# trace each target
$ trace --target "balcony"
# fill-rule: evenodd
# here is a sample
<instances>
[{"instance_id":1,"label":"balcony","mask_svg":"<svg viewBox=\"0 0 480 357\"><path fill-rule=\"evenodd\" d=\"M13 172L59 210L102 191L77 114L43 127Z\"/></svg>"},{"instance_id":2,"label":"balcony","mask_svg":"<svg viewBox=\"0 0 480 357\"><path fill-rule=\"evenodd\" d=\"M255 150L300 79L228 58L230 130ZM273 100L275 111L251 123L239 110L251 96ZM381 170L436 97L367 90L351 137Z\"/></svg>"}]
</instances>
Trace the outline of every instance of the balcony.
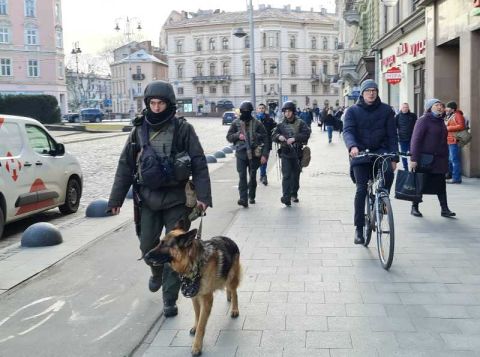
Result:
<instances>
[{"instance_id":1,"label":"balcony","mask_svg":"<svg viewBox=\"0 0 480 357\"><path fill-rule=\"evenodd\" d=\"M359 12L355 8L351 8L351 9L344 11L343 16L344 20L350 25L358 25L360 21L360 16Z\"/></svg>"},{"instance_id":2,"label":"balcony","mask_svg":"<svg viewBox=\"0 0 480 357\"><path fill-rule=\"evenodd\" d=\"M229 75L222 75L218 76L196 76L192 78L192 82L195 83L223 83L230 82L231 80L231 76Z\"/></svg>"},{"instance_id":3,"label":"balcony","mask_svg":"<svg viewBox=\"0 0 480 357\"><path fill-rule=\"evenodd\" d=\"M132 79L135 80L140 81L145 79L145 75L142 73L134 73L136 74L132 74Z\"/></svg>"}]
</instances>

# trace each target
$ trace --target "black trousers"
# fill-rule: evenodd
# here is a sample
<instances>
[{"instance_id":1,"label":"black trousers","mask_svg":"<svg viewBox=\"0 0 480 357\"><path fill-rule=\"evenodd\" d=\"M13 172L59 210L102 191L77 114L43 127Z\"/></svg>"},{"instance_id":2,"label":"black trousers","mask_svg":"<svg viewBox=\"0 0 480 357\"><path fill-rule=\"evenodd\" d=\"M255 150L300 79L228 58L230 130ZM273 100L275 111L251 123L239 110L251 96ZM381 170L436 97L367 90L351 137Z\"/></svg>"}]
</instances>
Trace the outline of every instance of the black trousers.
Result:
<instances>
[{"instance_id":1,"label":"black trousers","mask_svg":"<svg viewBox=\"0 0 480 357\"><path fill-rule=\"evenodd\" d=\"M292 197L297 197L300 185L299 184L300 175L301 171L300 160L297 158L289 158L281 157L282 171L282 191L283 197L288 200Z\"/></svg>"},{"instance_id":2,"label":"black trousers","mask_svg":"<svg viewBox=\"0 0 480 357\"><path fill-rule=\"evenodd\" d=\"M373 178L373 164L360 164L352 167L354 176L356 183L356 191L354 203L354 225L358 227L365 225L365 203L367 192L367 187L369 179ZM394 175L391 165L391 161L386 161L384 166L385 172L385 185L389 192L393 183Z\"/></svg>"},{"instance_id":3,"label":"black trousers","mask_svg":"<svg viewBox=\"0 0 480 357\"><path fill-rule=\"evenodd\" d=\"M237 157L236 160L237 167L237 171L239 176L239 182L238 187L240 198L241 199L246 201L249 198L254 200L256 196L257 178L256 180L257 171L260 165L260 158L252 158L252 160L248 160L248 158Z\"/></svg>"}]
</instances>

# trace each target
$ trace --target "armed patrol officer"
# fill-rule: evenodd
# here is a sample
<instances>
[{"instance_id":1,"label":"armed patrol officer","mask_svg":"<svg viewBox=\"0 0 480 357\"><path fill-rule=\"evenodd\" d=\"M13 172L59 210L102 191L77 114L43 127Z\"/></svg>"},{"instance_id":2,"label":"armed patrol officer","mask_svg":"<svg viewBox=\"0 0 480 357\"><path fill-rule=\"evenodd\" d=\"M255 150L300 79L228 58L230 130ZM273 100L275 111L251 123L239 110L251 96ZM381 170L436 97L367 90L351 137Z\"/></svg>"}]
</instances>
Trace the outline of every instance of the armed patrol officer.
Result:
<instances>
[{"instance_id":1,"label":"armed patrol officer","mask_svg":"<svg viewBox=\"0 0 480 357\"><path fill-rule=\"evenodd\" d=\"M267 135L266 131L262 123L251 116L254 109L252 103L248 101L243 101L239 107L240 113L240 118L235 119L232 123L227 134L227 140L236 146L237 171L239 175L239 184L238 186L240 198L237 203L247 209L249 203L254 205L255 201L257 183L256 178L256 173L260 165L267 162L268 152L268 145L266 145ZM247 169L249 178L247 183Z\"/></svg>"},{"instance_id":2,"label":"armed patrol officer","mask_svg":"<svg viewBox=\"0 0 480 357\"><path fill-rule=\"evenodd\" d=\"M282 193L281 202L287 206L291 206L291 201L295 202L299 202L298 196L301 167L302 150L303 146L307 144L311 131L305 122L301 120L295 115L296 111L296 104L290 101L283 103L282 111L285 119L275 128L272 137L273 141L280 144L279 155L281 159L282 173Z\"/></svg>"},{"instance_id":3,"label":"armed patrol officer","mask_svg":"<svg viewBox=\"0 0 480 357\"><path fill-rule=\"evenodd\" d=\"M192 125L183 118L176 118L176 99L172 85L163 81L154 81L147 85L144 94L146 109L134 121L134 127L121 154L108 204L114 214L118 214L131 184L138 188L138 197L141 202L139 239L142 255L144 255L158 244L163 227L168 232L173 229L176 223L191 212L191 208L186 207L186 194L185 188L191 172L197 198L197 210L203 211L212 205L210 177L203 149ZM152 275L149 280L149 291L156 292L163 286L164 316L169 317L177 315L178 311L176 304L180 287L179 277L168 264L161 266L151 266ZM178 156L189 162L185 165L179 164Z\"/></svg>"}]
</instances>

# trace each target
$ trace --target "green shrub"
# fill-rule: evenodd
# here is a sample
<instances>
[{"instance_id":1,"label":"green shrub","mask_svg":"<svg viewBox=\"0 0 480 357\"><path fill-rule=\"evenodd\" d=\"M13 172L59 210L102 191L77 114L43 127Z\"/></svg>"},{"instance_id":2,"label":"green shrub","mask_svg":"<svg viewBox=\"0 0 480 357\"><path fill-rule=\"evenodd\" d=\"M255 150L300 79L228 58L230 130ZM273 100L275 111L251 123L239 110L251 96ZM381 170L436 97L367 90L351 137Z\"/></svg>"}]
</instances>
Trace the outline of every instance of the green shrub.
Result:
<instances>
[{"instance_id":1,"label":"green shrub","mask_svg":"<svg viewBox=\"0 0 480 357\"><path fill-rule=\"evenodd\" d=\"M49 95L8 95L6 96L0 96L0 114L6 114L24 116L33 118L45 124L61 123L61 112L56 97Z\"/></svg>"}]
</instances>

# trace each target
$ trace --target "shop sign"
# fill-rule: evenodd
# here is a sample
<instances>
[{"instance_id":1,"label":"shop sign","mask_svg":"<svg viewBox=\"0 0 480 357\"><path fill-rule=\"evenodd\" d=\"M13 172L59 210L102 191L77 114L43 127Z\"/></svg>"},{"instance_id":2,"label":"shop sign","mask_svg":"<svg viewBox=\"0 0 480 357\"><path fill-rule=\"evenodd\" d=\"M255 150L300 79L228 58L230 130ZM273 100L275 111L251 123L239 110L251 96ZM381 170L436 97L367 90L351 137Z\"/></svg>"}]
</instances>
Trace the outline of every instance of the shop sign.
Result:
<instances>
[{"instance_id":1,"label":"shop sign","mask_svg":"<svg viewBox=\"0 0 480 357\"><path fill-rule=\"evenodd\" d=\"M408 54L409 48L408 43L404 42L405 43L400 43L398 47L397 48L397 55L398 57L402 56L406 54Z\"/></svg>"},{"instance_id":2,"label":"shop sign","mask_svg":"<svg viewBox=\"0 0 480 357\"><path fill-rule=\"evenodd\" d=\"M385 78L388 83L394 85L400 83L401 79L402 79L402 75L401 71L399 67L393 67L389 69L388 69L386 73L384 75Z\"/></svg>"},{"instance_id":3,"label":"shop sign","mask_svg":"<svg viewBox=\"0 0 480 357\"><path fill-rule=\"evenodd\" d=\"M382 59L382 61L381 62L383 67L388 67L394 65L396 61L396 55L392 55Z\"/></svg>"},{"instance_id":4,"label":"shop sign","mask_svg":"<svg viewBox=\"0 0 480 357\"><path fill-rule=\"evenodd\" d=\"M418 55L416 54L420 54L424 52L426 47L426 41L425 39L415 43L410 46L410 54L415 57Z\"/></svg>"}]
</instances>

